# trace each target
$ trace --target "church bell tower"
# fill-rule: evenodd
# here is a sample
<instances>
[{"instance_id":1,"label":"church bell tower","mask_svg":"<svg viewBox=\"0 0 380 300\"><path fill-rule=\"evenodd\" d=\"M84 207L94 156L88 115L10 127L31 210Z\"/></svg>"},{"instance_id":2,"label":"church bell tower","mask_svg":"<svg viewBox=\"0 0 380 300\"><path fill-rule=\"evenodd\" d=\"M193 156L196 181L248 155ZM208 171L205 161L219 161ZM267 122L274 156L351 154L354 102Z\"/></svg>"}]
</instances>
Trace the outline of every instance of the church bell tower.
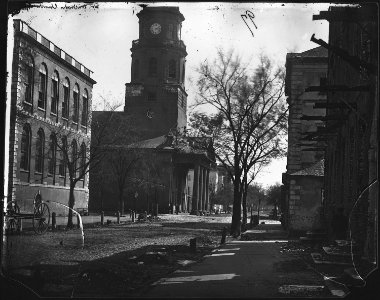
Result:
<instances>
[{"instance_id":1,"label":"church bell tower","mask_svg":"<svg viewBox=\"0 0 380 300\"><path fill-rule=\"evenodd\" d=\"M177 7L146 7L136 15L139 19L139 39L132 42L131 54L132 58L131 73L131 82L126 84L125 111L133 117L144 138L148 139L168 134L171 129L186 127L187 94L184 87L185 73L185 65L187 53L185 44L181 39L181 29L184 18Z\"/></svg>"}]
</instances>

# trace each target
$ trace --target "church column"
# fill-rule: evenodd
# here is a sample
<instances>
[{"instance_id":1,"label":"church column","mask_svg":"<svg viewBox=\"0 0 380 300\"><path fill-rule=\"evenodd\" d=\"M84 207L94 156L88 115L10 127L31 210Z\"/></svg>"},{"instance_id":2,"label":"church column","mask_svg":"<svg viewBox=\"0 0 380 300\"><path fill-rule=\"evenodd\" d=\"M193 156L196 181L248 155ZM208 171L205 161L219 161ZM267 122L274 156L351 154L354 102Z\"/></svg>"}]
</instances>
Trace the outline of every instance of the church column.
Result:
<instances>
[{"instance_id":1,"label":"church column","mask_svg":"<svg viewBox=\"0 0 380 300\"><path fill-rule=\"evenodd\" d=\"M207 181L207 170L205 167L203 170L203 181L204 185L203 183L204 188L203 193L203 210L206 211L207 211L207 192L208 188Z\"/></svg>"},{"instance_id":2,"label":"church column","mask_svg":"<svg viewBox=\"0 0 380 300\"><path fill-rule=\"evenodd\" d=\"M184 168L183 167L181 174L181 211L179 212L185 212L187 208L187 205L185 197L186 183L186 178L187 170Z\"/></svg>"},{"instance_id":3,"label":"church column","mask_svg":"<svg viewBox=\"0 0 380 300\"><path fill-rule=\"evenodd\" d=\"M206 171L206 188L207 186L206 191L206 210L210 212L209 194L209 175L210 171L208 168Z\"/></svg>"},{"instance_id":4,"label":"church column","mask_svg":"<svg viewBox=\"0 0 380 300\"><path fill-rule=\"evenodd\" d=\"M176 198L175 213L178 213L180 210L181 201L182 187L182 170L179 168L177 169L176 178L177 183L176 188L177 188L176 193Z\"/></svg>"},{"instance_id":5,"label":"church column","mask_svg":"<svg viewBox=\"0 0 380 300\"><path fill-rule=\"evenodd\" d=\"M192 209L191 214L196 215L198 210L198 199L199 181L199 165L197 164L195 164L194 169L194 176L193 185L192 204Z\"/></svg>"},{"instance_id":6,"label":"church column","mask_svg":"<svg viewBox=\"0 0 380 300\"><path fill-rule=\"evenodd\" d=\"M198 207L198 211L202 211L203 209L203 177L203 170L202 166L200 166L199 177L199 196Z\"/></svg>"}]
</instances>

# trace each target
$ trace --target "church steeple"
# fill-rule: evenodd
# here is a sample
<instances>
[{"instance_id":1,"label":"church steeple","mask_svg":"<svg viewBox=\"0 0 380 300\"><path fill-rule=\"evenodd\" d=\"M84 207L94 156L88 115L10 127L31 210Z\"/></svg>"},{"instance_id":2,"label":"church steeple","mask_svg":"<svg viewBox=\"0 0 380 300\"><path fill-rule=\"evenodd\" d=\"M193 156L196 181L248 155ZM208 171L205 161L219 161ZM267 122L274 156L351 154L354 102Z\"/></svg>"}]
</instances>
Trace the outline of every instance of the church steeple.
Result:
<instances>
[{"instance_id":1,"label":"church steeple","mask_svg":"<svg viewBox=\"0 0 380 300\"><path fill-rule=\"evenodd\" d=\"M185 44L181 39L183 16L180 12L178 7L146 7L137 14L139 21L139 39L132 42L132 49L131 82L126 84L126 90L125 111L142 119L138 122L141 129L146 131L146 136L152 137L166 134L174 127L182 127L186 125L186 112L187 96L184 85L185 75L185 59L187 55Z\"/></svg>"}]
</instances>

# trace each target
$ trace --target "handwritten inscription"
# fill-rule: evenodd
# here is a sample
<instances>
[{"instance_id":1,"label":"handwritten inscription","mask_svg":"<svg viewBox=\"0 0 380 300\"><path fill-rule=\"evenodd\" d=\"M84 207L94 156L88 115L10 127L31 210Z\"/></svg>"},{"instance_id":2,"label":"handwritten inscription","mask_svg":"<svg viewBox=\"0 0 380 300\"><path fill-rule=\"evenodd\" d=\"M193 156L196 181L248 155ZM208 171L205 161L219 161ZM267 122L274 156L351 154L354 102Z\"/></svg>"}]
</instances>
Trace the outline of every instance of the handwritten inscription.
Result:
<instances>
[{"instance_id":1,"label":"handwritten inscription","mask_svg":"<svg viewBox=\"0 0 380 300\"><path fill-rule=\"evenodd\" d=\"M255 18L255 16L251 11L247 10L244 15L243 13L241 16L242 18L245 23L250 31L253 37L254 37L254 34L249 24L252 23L256 29L258 28L255 23L253 19ZM251 22L247 22L248 18L250 21Z\"/></svg>"}]
</instances>

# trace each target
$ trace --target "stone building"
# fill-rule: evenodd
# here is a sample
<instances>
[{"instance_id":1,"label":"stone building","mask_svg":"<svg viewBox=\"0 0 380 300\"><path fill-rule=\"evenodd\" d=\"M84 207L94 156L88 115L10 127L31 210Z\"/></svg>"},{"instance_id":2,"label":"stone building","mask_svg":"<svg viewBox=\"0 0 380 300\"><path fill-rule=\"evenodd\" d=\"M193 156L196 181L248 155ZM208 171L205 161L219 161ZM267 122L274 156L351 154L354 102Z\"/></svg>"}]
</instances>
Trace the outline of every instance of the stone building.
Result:
<instances>
[{"instance_id":1,"label":"stone building","mask_svg":"<svg viewBox=\"0 0 380 300\"><path fill-rule=\"evenodd\" d=\"M286 60L286 75L285 92L289 106L287 172L283 174L283 180L282 195L284 203L281 205L284 216L285 226L289 232L300 232L320 228L320 210L323 198L323 191L324 153L323 142L315 136L317 131L322 129L325 109L317 106L327 98L325 94L306 89L312 86L319 86L320 82L325 80L327 73L327 50L322 47L318 47L301 53L288 53Z\"/></svg>"},{"instance_id":2,"label":"stone building","mask_svg":"<svg viewBox=\"0 0 380 300\"><path fill-rule=\"evenodd\" d=\"M33 197L39 190L44 200L53 200L67 205L69 197L69 184L66 160L53 141L59 131L62 137L66 137L65 144L78 153L87 153L90 145L90 128L88 122L91 118L91 106L92 88L95 83L90 70L63 50L36 31L21 20L14 20L14 36L11 90L10 136L9 147L9 162L8 201L16 201L21 211L33 211ZM88 199L88 175L77 183L75 191L76 207L87 207Z\"/></svg>"},{"instance_id":3,"label":"stone building","mask_svg":"<svg viewBox=\"0 0 380 300\"><path fill-rule=\"evenodd\" d=\"M320 135L327 141L325 161L325 199L323 207L323 213L330 237L332 237L332 229L330 225L336 209L343 208L345 213L349 220L349 228L347 232L347 239L352 239L357 242L364 255L372 262L377 262L378 190L378 155L379 129L378 112L379 108L378 79L378 5L365 4L358 7L330 7L328 11L321 11L319 15L313 16L314 20L326 19L329 23L329 39L328 43L313 37L312 41L328 49L328 76L325 85L320 86L320 90L327 93L327 112L326 131Z\"/></svg>"},{"instance_id":4,"label":"stone building","mask_svg":"<svg viewBox=\"0 0 380 300\"><path fill-rule=\"evenodd\" d=\"M146 7L137 14L139 21L139 39L132 42L132 51L131 82L126 84L125 108L123 112L114 112L119 119L129 120L133 127L125 127L124 131L126 135L133 131L138 140L129 146L127 140L121 145L114 145L130 148L135 148L143 157L129 176L135 178L135 183L128 184L125 188L126 208L152 212L152 207L158 207L158 212L191 212L195 214L201 211L209 210L209 196L208 191L209 173L214 161L211 152L199 150L197 146L198 141L190 138L182 139L181 143L177 143L177 132L184 132L186 125L187 94L185 90L185 59L187 55L185 43L181 40L181 29L184 17L180 12L178 7ZM114 181L106 182L99 180L98 171L94 170L90 177L90 184L91 200L90 206L92 210L106 209L115 211L119 208ZM193 190L190 199L188 194L187 177L189 170L194 170ZM102 170L102 174L112 173L109 163ZM107 112L96 112L94 120ZM148 175L148 169L153 170L155 174ZM107 160L114 154L110 151Z\"/></svg>"}]
</instances>

